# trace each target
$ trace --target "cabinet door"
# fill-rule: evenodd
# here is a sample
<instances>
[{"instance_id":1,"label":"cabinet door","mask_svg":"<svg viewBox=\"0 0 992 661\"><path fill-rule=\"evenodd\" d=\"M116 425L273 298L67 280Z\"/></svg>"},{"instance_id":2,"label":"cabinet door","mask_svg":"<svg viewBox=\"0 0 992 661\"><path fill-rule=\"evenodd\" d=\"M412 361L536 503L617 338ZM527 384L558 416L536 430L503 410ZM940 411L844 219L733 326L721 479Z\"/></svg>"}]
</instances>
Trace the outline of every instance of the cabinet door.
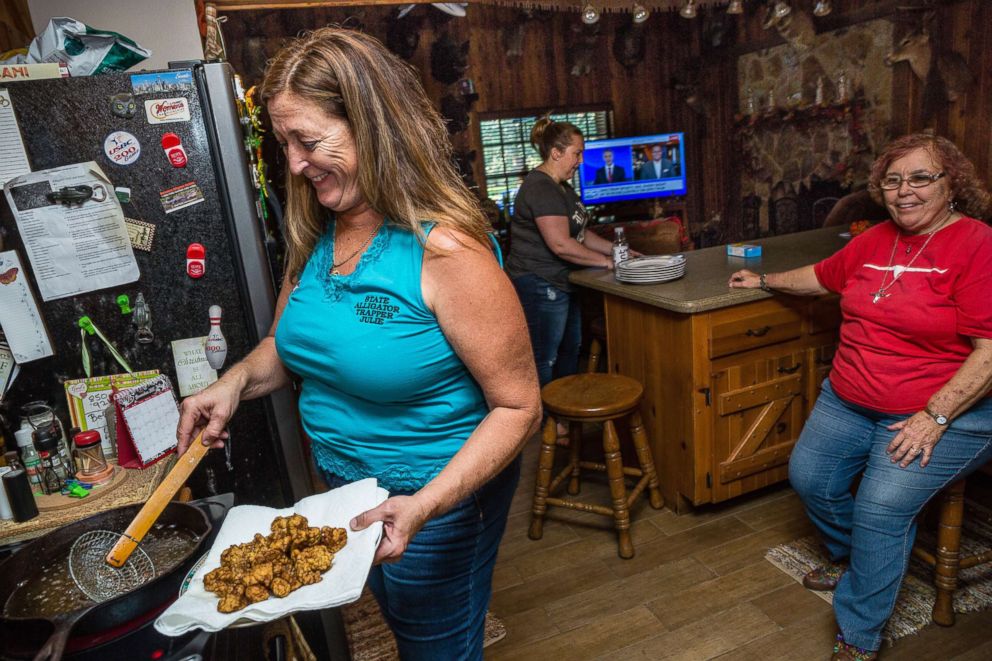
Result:
<instances>
[{"instance_id":1,"label":"cabinet door","mask_svg":"<svg viewBox=\"0 0 992 661\"><path fill-rule=\"evenodd\" d=\"M774 357L740 363L712 374L713 410L714 423L713 427L712 500L718 502L787 479L789 456L801 430L805 415L806 351L799 350Z\"/></svg>"}]
</instances>

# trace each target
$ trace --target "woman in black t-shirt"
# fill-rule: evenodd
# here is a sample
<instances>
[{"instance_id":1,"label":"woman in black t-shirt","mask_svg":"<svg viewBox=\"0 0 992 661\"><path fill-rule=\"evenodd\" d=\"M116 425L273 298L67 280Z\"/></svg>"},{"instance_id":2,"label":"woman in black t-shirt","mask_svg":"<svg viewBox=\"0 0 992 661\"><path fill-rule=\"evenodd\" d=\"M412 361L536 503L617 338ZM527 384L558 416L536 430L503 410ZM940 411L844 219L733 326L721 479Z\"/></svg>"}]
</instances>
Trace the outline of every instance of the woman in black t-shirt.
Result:
<instances>
[{"instance_id":1,"label":"woman in black t-shirt","mask_svg":"<svg viewBox=\"0 0 992 661\"><path fill-rule=\"evenodd\" d=\"M581 131L571 123L553 121L547 115L536 122L531 133L531 142L543 158L543 162L526 177L515 198L510 247L506 268L523 305L533 346L541 387L556 378L576 373L581 335L581 322L578 302L568 281L569 271L583 267L598 267L612 269L612 246L608 241L585 229L590 216L569 182L582 162L584 143Z\"/></svg>"}]
</instances>

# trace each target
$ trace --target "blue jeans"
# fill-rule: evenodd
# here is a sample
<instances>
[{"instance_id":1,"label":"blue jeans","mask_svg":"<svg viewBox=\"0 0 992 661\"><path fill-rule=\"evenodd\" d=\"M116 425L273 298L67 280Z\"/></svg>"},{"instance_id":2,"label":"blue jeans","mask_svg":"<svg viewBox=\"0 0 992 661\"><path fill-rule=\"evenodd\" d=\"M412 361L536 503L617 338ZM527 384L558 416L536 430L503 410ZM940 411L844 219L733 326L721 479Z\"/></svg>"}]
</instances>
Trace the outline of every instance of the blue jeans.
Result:
<instances>
[{"instance_id":1,"label":"blue jeans","mask_svg":"<svg viewBox=\"0 0 992 661\"><path fill-rule=\"evenodd\" d=\"M577 296L562 290L540 277L532 274L527 274L513 279L513 284L517 292L525 314L535 357L540 386L544 386L554 379L575 374L578 370L578 358L581 341L581 314Z\"/></svg>"},{"instance_id":2,"label":"blue jeans","mask_svg":"<svg viewBox=\"0 0 992 661\"><path fill-rule=\"evenodd\" d=\"M412 540L399 562L374 566L369 577L369 586L395 636L402 661L482 660L484 622L492 590L491 583L498 547L504 532L511 500L519 479L520 461L519 456L498 475L446 513L428 521ZM332 485L335 476L325 476Z\"/></svg>"},{"instance_id":3,"label":"blue jeans","mask_svg":"<svg viewBox=\"0 0 992 661\"><path fill-rule=\"evenodd\" d=\"M885 449L896 433L885 427L910 416L881 413L839 399L827 381L792 453L789 468L789 480L804 502L808 514L821 534L833 561L849 558L849 567L837 585L833 601L836 621L846 643L877 651L881 642L881 632L894 607L916 533L916 517L927 502L945 486L964 477L992 459L992 402L986 397L951 423L933 450L931 462L921 469L918 458L904 469L891 461ZM855 496L851 494L852 481L863 472L862 480Z\"/></svg>"}]
</instances>

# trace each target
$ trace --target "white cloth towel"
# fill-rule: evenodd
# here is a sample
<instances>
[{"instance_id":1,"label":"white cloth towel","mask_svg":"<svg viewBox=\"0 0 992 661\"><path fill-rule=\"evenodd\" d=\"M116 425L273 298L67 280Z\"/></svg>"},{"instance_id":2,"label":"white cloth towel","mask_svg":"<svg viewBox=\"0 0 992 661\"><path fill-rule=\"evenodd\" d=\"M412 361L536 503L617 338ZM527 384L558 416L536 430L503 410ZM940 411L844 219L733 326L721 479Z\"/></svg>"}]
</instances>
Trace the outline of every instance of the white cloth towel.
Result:
<instances>
[{"instance_id":1,"label":"white cloth towel","mask_svg":"<svg viewBox=\"0 0 992 661\"><path fill-rule=\"evenodd\" d=\"M290 508L280 509L249 505L234 507L229 511L213 545L195 572L187 590L155 621L155 629L164 635L179 636L194 628L217 631L243 620L266 622L278 619L292 612L339 606L357 600L366 581L381 534L382 524L378 522L359 532L350 531L349 522L355 515L375 507L388 497L388 491L378 487L376 479L370 478L303 499ZM306 516L311 526L329 526L343 528L349 532L346 546L335 555L332 566L318 583L301 587L283 599L273 597L235 612L226 614L217 611L218 597L204 589L203 576L220 565L220 555L229 546L250 541L256 533L269 534L272 520L278 516L286 516L295 513Z\"/></svg>"}]
</instances>

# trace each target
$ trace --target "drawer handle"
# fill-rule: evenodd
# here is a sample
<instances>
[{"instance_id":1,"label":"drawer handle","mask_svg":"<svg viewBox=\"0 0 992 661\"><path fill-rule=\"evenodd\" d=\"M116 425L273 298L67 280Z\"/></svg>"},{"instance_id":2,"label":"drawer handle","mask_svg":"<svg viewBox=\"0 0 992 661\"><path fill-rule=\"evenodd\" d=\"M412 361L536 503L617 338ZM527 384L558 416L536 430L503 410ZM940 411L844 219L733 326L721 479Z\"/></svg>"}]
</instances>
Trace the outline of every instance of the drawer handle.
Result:
<instances>
[{"instance_id":1,"label":"drawer handle","mask_svg":"<svg viewBox=\"0 0 992 661\"><path fill-rule=\"evenodd\" d=\"M761 328L757 329L748 329L745 334L750 337L762 337L768 333L771 329L771 326L766 325Z\"/></svg>"},{"instance_id":2,"label":"drawer handle","mask_svg":"<svg viewBox=\"0 0 992 661\"><path fill-rule=\"evenodd\" d=\"M778 373L783 374L793 374L797 372L803 364L799 363L789 368L784 367L780 367L777 369Z\"/></svg>"}]
</instances>

